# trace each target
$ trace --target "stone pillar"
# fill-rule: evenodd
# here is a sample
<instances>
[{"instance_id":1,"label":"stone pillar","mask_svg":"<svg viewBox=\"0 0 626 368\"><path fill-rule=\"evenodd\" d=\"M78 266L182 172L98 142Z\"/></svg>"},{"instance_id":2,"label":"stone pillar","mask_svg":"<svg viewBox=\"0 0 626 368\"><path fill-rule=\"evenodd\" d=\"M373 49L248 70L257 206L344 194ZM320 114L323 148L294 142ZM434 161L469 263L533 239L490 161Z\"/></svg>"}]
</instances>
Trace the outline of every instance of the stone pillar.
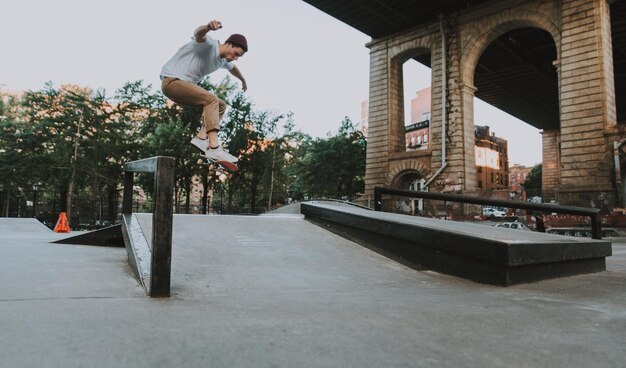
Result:
<instances>
[{"instance_id":1,"label":"stone pillar","mask_svg":"<svg viewBox=\"0 0 626 368\"><path fill-rule=\"evenodd\" d=\"M440 49L435 48L433 63L433 106L431 130L431 147L433 148L431 162L431 169L433 173L441 167L442 153L442 142L445 142L445 155L446 167L437 179L439 190L443 192L457 192L465 194L472 194L476 191L477 183L474 150L475 139L474 134L473 109L473 100L476 89L473 85L464 85L460 83L461 77L461 51L458 39L458 29L456 25L448 29L446 33L445 84L445 95L442 95L441 78L441 71L444 63ZM445 118L441 114L441 106L445 106ZM445 127L441 127L442 121Z\"/></svg>"},{"instance_id":2,"label":"stone pillar","mask_svg":"<svg viewBox=\"0 0 626 368\"><path fill-rule=\"evenodd\" d=\"M562 4L562 31L560 67L560 95L561 123L560 146L560 193L604 192L612 190L610 150L604 135L605 130L616 124L615 101L613 76L611 34L609 5L606 0L564 0ZM564 201L565 197L561 196L560 201L574 203L577 195L567 195L571 200ZM546 175L546 166L544 160L544 175Z\"/></svg>"},{"instance_id":3,"label":"stone pillar","mask_svg":"<svg viewBox=\"0 0 626 368\"><path fill-rule=\"evenodd\" d=\"M549 202L552 200L558 200L556 194L559 187L560 169L560 157L559 140L560 134L559 130L542 131L542 191L541 195L544 202Z\"/></svg>"},{"instance_id":4,"label":"stone pillar","mask_svg":"<svg viewBox=\"0 0 626 368\"><path fill-rule=\"evenodd\" d=\"M430 137L429 146L431 151L430 162L430 170L426 177L427 180L433 180L429 186L429 191L446 191L445 185L447 174L447 170L440 171L442 164L442 143L444 139L442 124L442 104L445 99L442 96L444 89L442 85L442 81L443 55L441 47L441 33L437 32L435 40L431 49L431 74L432 78L431 83L431 116L429 130ZM446 141L446 152L445 159L447 164L448 157L447 153L449 143ZM439 176L434 175L439 172Z\"/></svg>"},{"instance_id":5,"label":"stone pillar","mask_svg":"<svg viewBox=\"0 0 626 368\"><path fill-rule=\"evenodd\" d=\"M462 100L462 104L463 140L462 162L464 174L463 179L463 190L465 194L475 194L477 190L477 177L475 155L474 111L474 100L476 88L473 86L466 85L461 87Z\"/></svg>"},{"instance_id":6,"label":"stone pillar","mask_svg":"<svg viewBox=\"0 0 626 368\"><path fill-rule=\"evenodd\" d=\"M388 117L387 117L389 133L389 151L392 156L394 152L404 152L406 148L404 112L404 98L403 75L403 60L396 58L389 59L389 68L388 83L389 87L388 100Z\"/></svg>"},{"instance_id":7,"label":"stone pillar","mask_svg":"<svg viewBox=\"0 0 626 368\"><path fill-rule=\"evenodd\" d=\"M390 108L389 93L389 67L388 50L385 43L370 45L370 79L368 129L368 141L366 159L365 196L373 198L374 192L374 187L384 185L389 171L389 149L390 145L389 132L389 112Z\"/></svg>"}]
</instances>

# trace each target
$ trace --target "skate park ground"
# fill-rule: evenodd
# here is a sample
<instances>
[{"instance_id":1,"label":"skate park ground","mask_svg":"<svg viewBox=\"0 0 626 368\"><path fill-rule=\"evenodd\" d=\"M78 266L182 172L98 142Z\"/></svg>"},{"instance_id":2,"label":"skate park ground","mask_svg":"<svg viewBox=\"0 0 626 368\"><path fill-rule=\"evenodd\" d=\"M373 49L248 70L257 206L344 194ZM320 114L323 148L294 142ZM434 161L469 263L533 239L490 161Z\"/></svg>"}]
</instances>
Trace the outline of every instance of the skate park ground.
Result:
<instances>
[{"instance_id":1,"label":"skate park ground","mask_svg":"<svg viewBox=\"0 0 626 368\"><path fill-rule=\"evenodd\" d=\"M613 255L607 258L607 271L506 287L485 285L427 270L408 267L316 225L289 207L269 216L174 215L171 298L148 298L131 271L124 248L50 243L74 234L56 234L32 219L0 218L0 367L540 367L624 367L626 344L626 239L613 238Z\"/></svg>"}]
</instances>

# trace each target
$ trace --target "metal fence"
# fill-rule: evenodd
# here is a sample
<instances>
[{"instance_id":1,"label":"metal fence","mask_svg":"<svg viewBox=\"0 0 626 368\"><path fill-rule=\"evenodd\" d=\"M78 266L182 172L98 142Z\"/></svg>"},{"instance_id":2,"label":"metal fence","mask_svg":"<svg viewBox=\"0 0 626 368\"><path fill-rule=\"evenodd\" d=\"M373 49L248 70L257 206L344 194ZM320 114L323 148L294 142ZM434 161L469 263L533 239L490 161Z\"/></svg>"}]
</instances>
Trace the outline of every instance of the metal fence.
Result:
<instances>
[{"instance_id":1,"label":"metal fence","mask_svg":"<svg viewBox=\"0 0 626 368\"><path fill-rule=\"evenodd\" d=\"M600 209L551 204L535 203L491 199L462 195L416 191L382 187L375 187L374 192L375 206L375 210L382 211L382 194L416 198L436 200L448 202L452 202L501 207L520 209L531 211L536 214L549 213L559 213L586 216L590 217L591 227L591 235L593 239L602 239L602 235L600 213ZM537 227L538 231L545 232L541 216L536 216L539 226Z\"/></svg>"}]
</instances>

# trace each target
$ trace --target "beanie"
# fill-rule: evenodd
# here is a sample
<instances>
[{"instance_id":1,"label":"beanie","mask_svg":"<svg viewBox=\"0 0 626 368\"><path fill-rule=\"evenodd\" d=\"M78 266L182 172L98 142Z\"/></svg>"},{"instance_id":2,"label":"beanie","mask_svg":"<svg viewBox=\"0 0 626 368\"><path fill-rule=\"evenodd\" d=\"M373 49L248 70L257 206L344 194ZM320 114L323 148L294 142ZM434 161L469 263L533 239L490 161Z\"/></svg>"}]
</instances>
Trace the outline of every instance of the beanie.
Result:
<instances>
[{"instance_id":1,"label":"beanie","mask_svg":"<svg viewBox=\"0 0 626 368\"><path fill-rule=\"evenodd\" d=\"M226 43L230 43L239 46L246 52L248 51L248 47L246 38L243 35L239 34L233 34L224 42Z\"/></svg>"}]
</instances>

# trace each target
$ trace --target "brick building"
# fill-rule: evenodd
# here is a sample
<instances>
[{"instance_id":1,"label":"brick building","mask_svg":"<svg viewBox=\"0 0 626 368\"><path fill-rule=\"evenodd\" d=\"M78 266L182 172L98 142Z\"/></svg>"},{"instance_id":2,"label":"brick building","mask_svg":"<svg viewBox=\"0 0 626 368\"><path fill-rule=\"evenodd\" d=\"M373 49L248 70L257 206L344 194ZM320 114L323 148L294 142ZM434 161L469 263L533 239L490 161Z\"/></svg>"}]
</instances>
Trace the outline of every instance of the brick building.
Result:
<instances>
[{"instance_id":1,"label":"brick building","mask_svg":"<svg viewBox=\"0 0 626 368\"><path fill-rule=\"evenodd\" d=\"M426 120L418 122L406 126L405 131L406 145L407 151L424 149L428 149L429 135L429 120Z\"/></svg>"},{"instance_id":2,"label":"brick building","mask_svg":"<svg viewBox=\"0 0 626 368\"><path fill-rule=\"evenodd\" d=\"M509 173L508 150L508 141L495 136L495 133L491 133L489 126L475 126L475 148L474 146L477 177L477 186L479 190L484 191L502 190L509 189Z\"/></svg>"},{"instance_id":3,"label":"brick building","mask_svg":"<svg viewBox=\"0 0 626 368\"><path fill-rule=\"evenodd\" d=\"M532 168L517 164L515 164L509 167L509 180L510 190L514 198L519 200L526 201L526 194L524 184Z\"/></svg>"},{"instance_id":4,"label":"brick building","mask_svg":"<svg viewBox=\"0 0 626 368\"><path fill-rule=\"evenodd\" d=\"M410 124L405 124L405 131L406 147L408 151L428 149L429 145L429 132L431 112L431 87L427 87L416 92L416 95L410 101Z\"/></svg>"}]
</instances>

